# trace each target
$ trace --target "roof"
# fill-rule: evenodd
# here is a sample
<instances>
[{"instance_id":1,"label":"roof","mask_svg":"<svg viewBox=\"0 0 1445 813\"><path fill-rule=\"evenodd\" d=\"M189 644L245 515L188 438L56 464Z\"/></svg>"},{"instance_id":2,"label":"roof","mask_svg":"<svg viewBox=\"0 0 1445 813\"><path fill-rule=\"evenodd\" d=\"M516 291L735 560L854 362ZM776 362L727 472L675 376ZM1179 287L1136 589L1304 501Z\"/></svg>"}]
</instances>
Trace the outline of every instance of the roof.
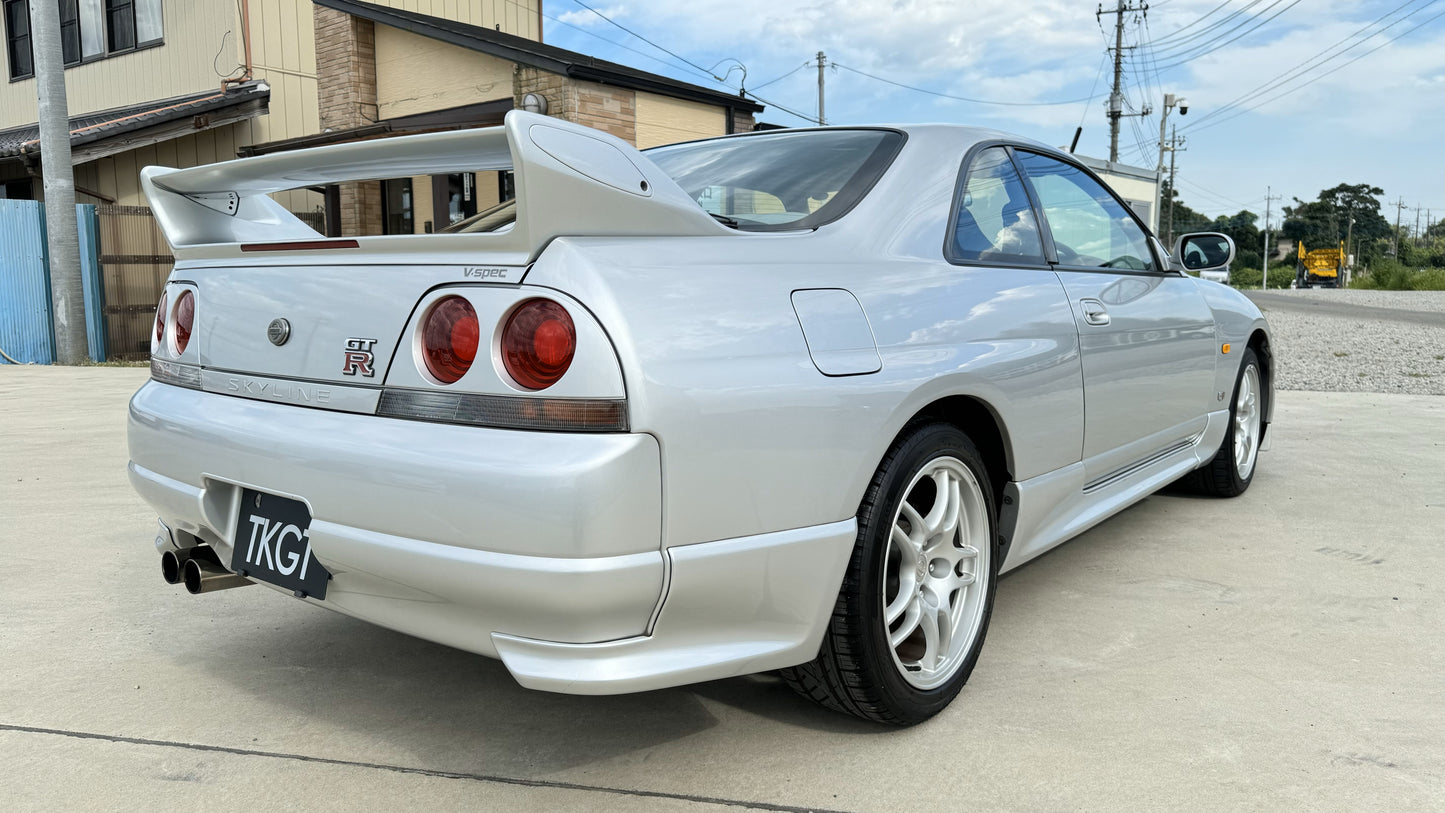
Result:
<instances>
[{"instance_id":1,"label":"roof","mask_svg":"<svg viewBox=\"0 0 1445 813\"><path fill-rule=\"evenodd\" d=\"M759 113L765 108L754 101L732 94L695 85L502 32L408 11L380 6L360 0L313 0L317 5L517 63L573 78Z\"/></svg>"},{"instance_id":2,"label":"roof","mask_svg":"<svg viewBox=\"0 0 1445 813\"><path fill-rule=\"evenodd\" d=\"M255 110L255 114L265 112L269 103L270 87L263 81L248 81L223 90L211 90L71 117L69 121L71 145L73 149L119 135L131 133L158 125L250 104ZM39 153L39 123L0 130L0 158Z\"/></svg>"}]
</instances>

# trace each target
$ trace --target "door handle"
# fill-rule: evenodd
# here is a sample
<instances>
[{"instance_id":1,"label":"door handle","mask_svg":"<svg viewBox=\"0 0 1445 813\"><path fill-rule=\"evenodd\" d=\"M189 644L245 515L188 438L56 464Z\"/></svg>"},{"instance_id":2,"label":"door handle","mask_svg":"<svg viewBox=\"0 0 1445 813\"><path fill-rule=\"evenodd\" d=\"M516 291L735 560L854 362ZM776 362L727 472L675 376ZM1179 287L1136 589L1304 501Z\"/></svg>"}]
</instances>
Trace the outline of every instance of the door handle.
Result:
<instances>
[{"instance_id":1,"label":"door handle","mask_svg":"<svg viewBox=\"0 0 1445 813\"><path fill-rule=\"evenodd\" d=\"M1111 319L1102 302L1096 299L1087 298L1079 300L1084 320L1088 325L1101 326L1110 324Z\"/></svg>"}]
</instances>

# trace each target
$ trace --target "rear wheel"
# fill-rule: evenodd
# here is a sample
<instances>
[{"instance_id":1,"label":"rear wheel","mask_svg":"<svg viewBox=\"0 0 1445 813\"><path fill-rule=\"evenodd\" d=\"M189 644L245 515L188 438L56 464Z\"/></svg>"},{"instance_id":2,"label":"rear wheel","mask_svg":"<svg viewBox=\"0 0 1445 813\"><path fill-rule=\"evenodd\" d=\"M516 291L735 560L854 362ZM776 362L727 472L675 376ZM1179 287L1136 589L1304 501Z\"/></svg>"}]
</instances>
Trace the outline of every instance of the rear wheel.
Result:
<instances>
[{"instance_id":1,"label":"rear wheel","mask_svg":"<svg viewBox=\"0 0 1445 813\"><path fill-rule=\"evenodd\" d=\"M995 502L983 458L966 434L949 424L933 423L916 426L893 447L876 472L858 514L858 539L818 658L780 673L794 689L828 708L894 725L913 725L938 713L956 696L971 673L983 644L993 602L997 570Z\"/></svg>"},{"instance_id":2,"label":"rear wheel","mask_svg":"<svg viewBox=\"0 0 1445 813\"><path fill-rule=\"evenodd\" d=\"M1215 496L1230 497L1238 496L1249 488L1257 463L1258 449L1264 427L1263 420L1266 404L1266 379L1253 348L1246 348L1242 359L1230 412L1230 423L1226 436L1214 458L1210 463L1185 478L1184 484L1196 492Z\"/></svg>"}]
</instances>

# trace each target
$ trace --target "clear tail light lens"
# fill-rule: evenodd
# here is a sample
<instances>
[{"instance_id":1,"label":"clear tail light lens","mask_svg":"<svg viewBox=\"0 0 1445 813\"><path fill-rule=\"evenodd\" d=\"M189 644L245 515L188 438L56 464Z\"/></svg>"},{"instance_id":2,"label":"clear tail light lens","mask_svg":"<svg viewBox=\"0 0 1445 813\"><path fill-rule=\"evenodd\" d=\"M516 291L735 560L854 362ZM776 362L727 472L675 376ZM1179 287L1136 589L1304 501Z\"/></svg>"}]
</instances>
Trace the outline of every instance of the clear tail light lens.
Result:
<instances>
[{"instance_id":1,"label":"clear tail light lens","mask_svg":"<svg viewBox=\"0 0 1445 813\"><path fill-rule=\"evenodd\" d=\"M185 352L192 333L195 311L195 297L192 291L186 290L179 297L177 303L174 324L175 342L178 355Z\"/></svg>"},{"instance_id":2,"label":"clear tail light lens","mask_svg":"<svg viewBox=\"0 0 1445 813\"><path fill-rule=\"evenodd\" d=\"M524 302L514 310L504 326L501 337L501 356L506 371L516 384L527 390L541 390L551 386L560 380L570 366L576 350L576 329L570 316L560 304L547 299L532 299Z\"/></svg>"},{"instance_id":3,"label":"clear tail light lens","mask_svg":"<svg viewBox=\"0 0 1445 813\"><path fill-rule=\"evenodd\" d=\"M154 333L157 346L161 346L164 339L167 315L168 297L168 293L163 293L157 308Z\"/></svg>"},{"instance_id":4,"label":"clear tail light lens","mask_svg":"<svg viewBox=\"0 0 1445 813\"><path fill-rule=\"evenodd\" d=\"M462 296L448 296L438 301L429 312L424 322L422 338L423 359L427 370L435 380L443 384L453 384L467 372L474 360L478 349L480 332L477 316L471 304Z\"/></svg>"}]
</instances>

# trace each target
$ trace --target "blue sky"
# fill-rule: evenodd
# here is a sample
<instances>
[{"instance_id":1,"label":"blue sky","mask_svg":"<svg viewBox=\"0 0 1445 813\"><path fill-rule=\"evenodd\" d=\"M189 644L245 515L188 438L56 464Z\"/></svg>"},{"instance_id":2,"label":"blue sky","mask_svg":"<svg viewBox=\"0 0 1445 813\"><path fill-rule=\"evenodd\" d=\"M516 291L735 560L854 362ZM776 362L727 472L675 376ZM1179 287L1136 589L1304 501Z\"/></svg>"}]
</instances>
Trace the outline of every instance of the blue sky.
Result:
<instances>
[{"instance_id":1,"label":"blue sky","mask_svg":"<svg viewBox=\"0 0 1445 813\"><path fill-rule=\"evenodd\" d=\"M1158 113L1165 92L1187 98L1190 113L1168 119L1189 140L1178 156L1180 194L1188 205L1212 215L1264 210L1267 185L1288 204L1295 195L1307 200L1340 182L1380 185L1391 204L1400 197L1437 220L1445 217L1445 0L1160 0L1143 15L1128 16L1125 92L1129 109L1152 105L1153 115L1122 119L1120 161L1152 168L1157 161ZM569 0L544 0L544 39L552 44L711 87L725 87L677 57L720 75L735 90L746 65L746 87L775 103L812 116L817 106L817 68L803 67L820 49L839 65L826 73L827 123L956 122L1006 129L1055 145L1067 145L1078 125L1084 126L1078 152L1107 158L1109 134L1105 106L1112 75L1104 50L1113 40L1113 14L1096 21L1096 3L1073 0L698 0L581 0L612 19L678 56L668 55ZM942 98L879 82L856 71L949 95L1019 103L1070 101L1048 106L1004 106ZM762 120L790 126L806 122L770 104ZM1413 225L1417 214L1409 207L1402 218Z\"/></svg>"}]
</instances>

